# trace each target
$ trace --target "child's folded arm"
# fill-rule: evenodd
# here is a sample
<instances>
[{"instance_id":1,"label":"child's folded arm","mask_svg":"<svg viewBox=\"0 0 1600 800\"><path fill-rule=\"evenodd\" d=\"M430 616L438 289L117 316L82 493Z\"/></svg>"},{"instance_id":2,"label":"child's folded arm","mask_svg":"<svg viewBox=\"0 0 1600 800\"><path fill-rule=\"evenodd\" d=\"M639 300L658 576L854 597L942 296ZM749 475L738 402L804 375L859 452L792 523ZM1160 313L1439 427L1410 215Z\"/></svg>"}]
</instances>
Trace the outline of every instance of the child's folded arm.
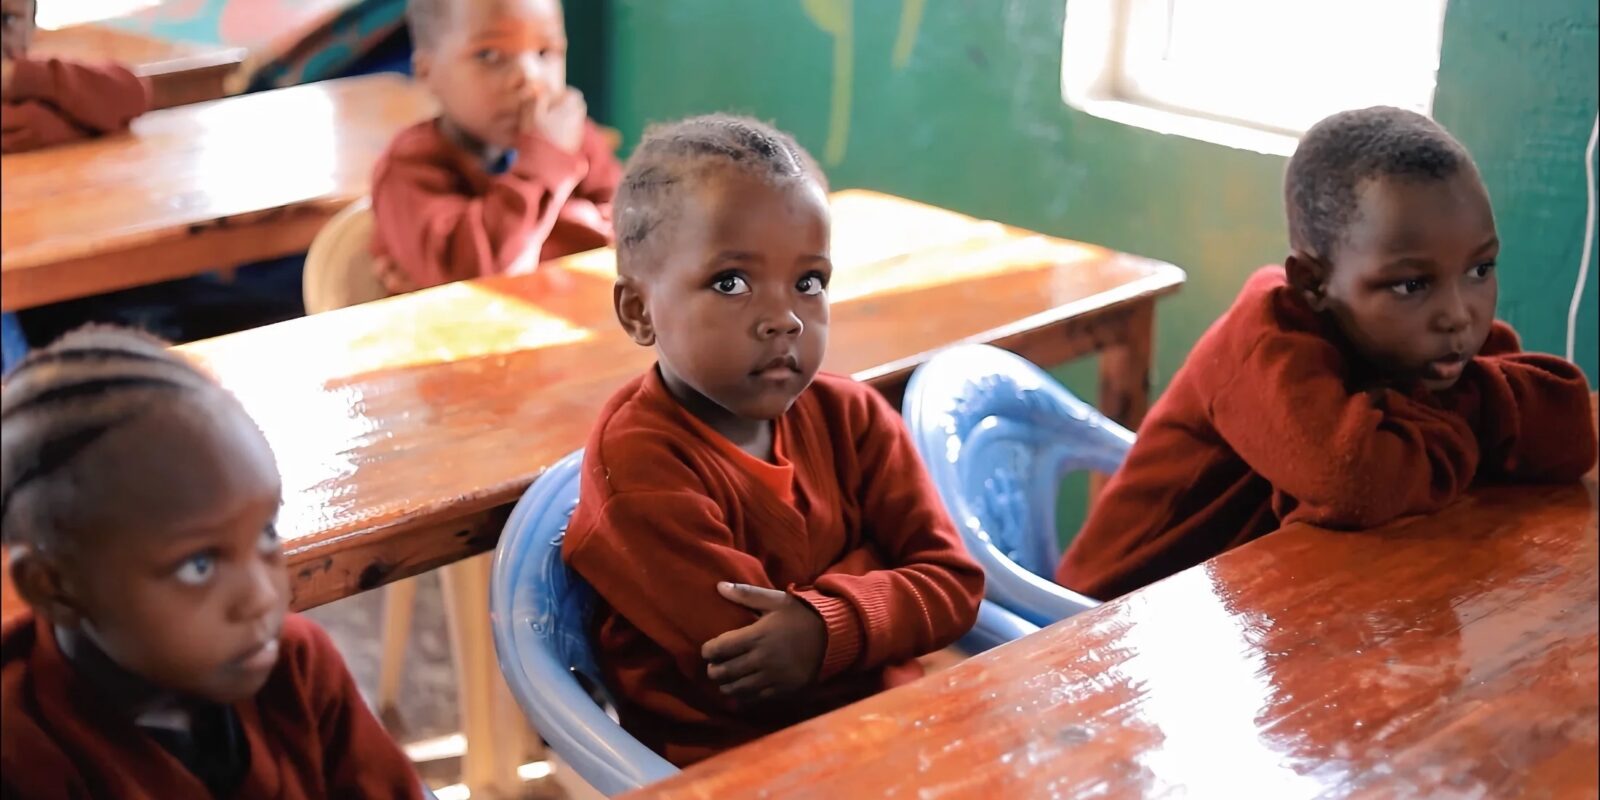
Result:
<instances>
[{"instance_id":1,"label":"child's folded arm","mask_svg":"<svg viewBox=\"0 0 1600 800\"><path fill-rule=\"evenodd\" d=\"M54 106L35 100L17 102L6 102L0 109L0 152L8 153L23 152L87 138L93 133L80 127L64 116Z\"/></svg>"},{"instance_id":2,"label":"child's folded arm","mask_svg":"<svg viewBox=\"0 0 1600 800\"><path fill-rule=\"evenodd\" d=\"M1216 430L1241 459L1271 484L1276 492L1293 498L1297 506L1282 521L1298 521L1338 528L1370 528L1406 514L1431 512L1443 506L1469 485L1477 468L1479 453L1476 439L1465 417L1384 387L1353 391L1346 385L1344 357L1334 345L1317 334L1275 331L1259 340L1213 395L1210 411Z\"/></svg>"},{"instance_id":3,"label":"child's folded arm","mask_svg":"<svg viewBox=\"0 0 1600 800\"><path fill-rule=\"evenodd\" d=\"M36 100L52 106L77 125L94 133L107 133L122 130L134 119L149 109L151 101L149 85L124 67L114 64L90 65L54 59L39 60L25 58L16 60L8 98L13 101Z\"/></svg>"},{"instance_id":4,"label":"child's folded arm","mask_svg":"<svg viewBox=\"0 0 1600 800\"><path fill-rule=\"evenodd\" d=\"M586 174L575 190L573 195L590 201L600 208L609 220L610 207L622 177L622 167L610 145L593 122L588 120L581 149L582 155L587 164Z\"/></svg>"},{"instance_id":5,"label":"child's folded arm","mask_svg":"<svg viewBox=\"0 0 1600 800\"><path fill-rule=\"evenodd\" d=\"M582 159L534 137L520 152L511 169L491 181L489 190L479 198L460 193L457 176L430 154L417 157L396 154L374 181L372 207L390 260L419 288L507 272L528 252L536 264L538 251L554 227L562 208L585 172Z\"/></svg>"},{"instance_id":6,"label":"child's folded arm","mask_svg":"<svg viewBox=\"0 0 1600 800\"><path fill-rule=\"evenodd\" d=\"M1583 373L1573 364L1551 354L1509 353L1476 357L1462 382L1471 384L1466 390L1478 396L1478 437L1484 457L1480 469L1489 476L1517 480L1544 481L1568 481L1580 479L1596 462L1596 438L1589 386Z\"/></svg>"},{"instance_id":7,"label":"child's folded arm","mask_svg":"<svg viewBox=\"0 0 1600 800\"><path fill-rule=\"evenodd\" d=\"M589 523L568 531L563 554L567 564L588 582L608 606L655 643L672 654L686 676L703 681L706 667L700 651L706 642L722 634L757 622L757 613L720 597L716 587L720 581L775 589L759 559L737 548L719 507L708 497L693 491L622 491L612 495Z\"/></svg>"},{"instance_id":8,"label":"child's folded arm","mask_svg":"<svg viewBox=\"0 0 1600 800\"><path fill-rule=\"evenodd\" d=\"M854 574L831 570L817 579L813 587L796 590L795 594L816 608L828 624L829 644L822 677L846 668L869 669L922 655L952 644L972 628L983 592L983 572L968 554L918 458L900 419L877 392L867 392L852 427L857 432L858 461L864 470L856 492L861 506L863 531L871 540L866 552L848 554L867 566L880 559L885 567ZM860 651L845 665L840 651L848 653L851 637L858 637Z\"/></svg>"}]
</instances>

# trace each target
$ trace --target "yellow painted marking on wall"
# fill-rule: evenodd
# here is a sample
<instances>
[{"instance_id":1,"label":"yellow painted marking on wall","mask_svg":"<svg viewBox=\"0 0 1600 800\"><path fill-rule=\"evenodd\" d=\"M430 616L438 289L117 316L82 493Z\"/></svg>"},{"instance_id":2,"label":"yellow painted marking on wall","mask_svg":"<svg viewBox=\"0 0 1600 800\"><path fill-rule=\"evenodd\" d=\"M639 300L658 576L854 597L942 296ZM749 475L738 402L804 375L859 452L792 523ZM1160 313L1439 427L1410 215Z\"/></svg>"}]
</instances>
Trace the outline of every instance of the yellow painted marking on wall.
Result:
<instances>
[{"instance_id":1,"label":"yellow painted marking on wall","mask_svg":"<svg viewBox=\"0 0 1600 800\"><path fill-rule=\"evenodd\" d=\"M852 0L802 0L802 7L807 16L822 30L834 37L833 77L829 131L823 159L830 166L837 166L844 158L849 134L853 79L853 27Z\"/></svg>"},{"instance_id":2,"label":"yellow painted marking on wall","mask_svg":"<svg viewBox=\"0 0 1600 800\"><path fill-rule=\"evenodd\" d=\"M902 0L902 8L898 33L892 54L891 63L896 70L904 69L908 64L917 39L926 0Z\"/></svg>"}]
</instances>

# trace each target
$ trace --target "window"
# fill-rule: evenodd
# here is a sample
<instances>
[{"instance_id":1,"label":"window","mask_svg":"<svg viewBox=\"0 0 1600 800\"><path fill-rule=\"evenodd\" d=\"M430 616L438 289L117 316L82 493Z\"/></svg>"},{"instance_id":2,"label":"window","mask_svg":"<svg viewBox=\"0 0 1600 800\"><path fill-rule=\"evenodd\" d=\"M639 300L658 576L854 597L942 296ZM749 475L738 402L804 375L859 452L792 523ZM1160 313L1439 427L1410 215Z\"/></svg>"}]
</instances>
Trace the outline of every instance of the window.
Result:
<instances>
[{"instance_id":1,"label":"window","mask_svg":"<svg viewBox=\"0 0 1600 800\"><path fill-rule=\"evenodd\" d=\"M36 24L40 29L50 30L127 16L157 5L160 0L71 0L71 2L40 0L36 5Z\"/></svg>"},{"instance_id":2,"label":"window","mask_svg":"<svg viewBox=\"0 0 1600 800\"><path fill-rule=\"evenodd\" d=\"M1339 110L1384 104L1430 113L1436 80L1446 0L1068 0L1063 49L1063 95L1069 104L1100 117L1266 152L1289 153L1299 135L1318 120Z\"/></svg>"}]
</instances>

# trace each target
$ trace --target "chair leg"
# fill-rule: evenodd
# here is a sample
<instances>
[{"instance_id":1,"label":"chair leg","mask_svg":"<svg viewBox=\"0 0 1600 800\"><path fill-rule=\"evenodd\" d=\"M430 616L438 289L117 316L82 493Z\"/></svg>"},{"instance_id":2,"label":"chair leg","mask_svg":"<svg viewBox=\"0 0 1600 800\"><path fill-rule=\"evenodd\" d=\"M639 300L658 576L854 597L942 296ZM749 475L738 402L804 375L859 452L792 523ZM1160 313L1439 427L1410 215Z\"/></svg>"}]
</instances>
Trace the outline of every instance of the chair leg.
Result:
<instances>
[{"instance_id":1,"label":"chair leg","mask_svg":"<svg viewBox=\"0 0 1600 800\"><path fill-rule=\"evenodd\" d=\"M443 567L441 573L458 679L459 705L467 751L463 761L462 780L474 798L515 797L522 789L516 769L529 756L543 757L537 737L527 722L499 670L493 644L489 610L489 578L493 555L486 554Z\"/></svg>"},{"instance_id":2,"label":"chair leg","mask_svg":"<svg viewBox=\"0 0 1600 800\"><path fill-rule=\"evenodd\" d=\"M389 584L383 588L383 613L381 627L381 658L376 703L380 714L393 711L397 708L405 653L413 618L418 579L412 578Z\"/></svg>"}]
</instances>

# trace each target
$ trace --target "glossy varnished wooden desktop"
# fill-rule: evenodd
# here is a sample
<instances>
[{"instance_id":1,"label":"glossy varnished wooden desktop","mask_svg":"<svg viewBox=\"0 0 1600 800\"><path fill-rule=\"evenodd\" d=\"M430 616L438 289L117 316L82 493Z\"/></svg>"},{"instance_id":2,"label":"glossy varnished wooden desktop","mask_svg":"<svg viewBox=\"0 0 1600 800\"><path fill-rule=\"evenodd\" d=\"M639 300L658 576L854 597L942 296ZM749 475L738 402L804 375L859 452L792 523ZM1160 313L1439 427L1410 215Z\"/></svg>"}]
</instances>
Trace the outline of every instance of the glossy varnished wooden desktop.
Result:
<instances>
[{"instance_id":1,"label":"glossy varnished wooden desktop","mask_svg":"<svg viewBox=\"0 0 1600 800\"><path fill-rule=\"evenodd\" d=\"M86 24L51 30L38 30L29 53L36 58L59 58L83 62L112 61L123 65L150 82L154 108L165 108L217 99L230 94L230 80L238 71L246 56L244 48L218 45L202 45L170 41L102 25Z\"/></svg>"},{"instance_id":2,"label":"glossy varnished wooden desktop","mask_svg":"<svg viewBox=\"0 0 1600 800\"><path fill-rule=\"evenodd\" d=\"M287 496L278 527L287 538L297 608L311 607L491 549L510 506L545 467L582 445L599 407L617 388L652 365L651 351L636 346L621 332L612 311L613 259L606 250L546 264L534 275L465 282L185 346L241 398L275 447ZM1131 425L1144 413L1154 301L1182 284L1183 272L1170 265L1034 234L885 195L846 191L835 196L833 314L825 369L858 376L896 397L911 369L940 347L966 340L997 343L1045 365L1102 352L1101 405Z\"/></svg>"},{"instance_id":3,"label":"glossy varnished wooden desktop","mask_svg":"<svg viewBox=\"0 0 1600 800\"><path fill-rule=\"evenodd\" d=\"M1150 587L920 681L752 743L629 796L633 800L724 798L940 798L948 800L1003 798L1595 798L1600 791L1600 737L1596 485L1593 472L1583 485L1480 488L1440 513L1357 534L1294 525Z\"/></svg>"},{"instance_id":4,"label":"glossy varnished wooden desktop","mask_svg":"<svg viewBox=\"0 0 1600 800\"><path fill-rule=\"evenodd\" d=\"M398 130L431 114L432 102L420 88L398 75L375 75L306 85L151 112L135 120L129 133L0 158L0 308L8 311L196 274L304 251L327 218L368 192L373 165Z\"/></svg>"}]
</instances>

